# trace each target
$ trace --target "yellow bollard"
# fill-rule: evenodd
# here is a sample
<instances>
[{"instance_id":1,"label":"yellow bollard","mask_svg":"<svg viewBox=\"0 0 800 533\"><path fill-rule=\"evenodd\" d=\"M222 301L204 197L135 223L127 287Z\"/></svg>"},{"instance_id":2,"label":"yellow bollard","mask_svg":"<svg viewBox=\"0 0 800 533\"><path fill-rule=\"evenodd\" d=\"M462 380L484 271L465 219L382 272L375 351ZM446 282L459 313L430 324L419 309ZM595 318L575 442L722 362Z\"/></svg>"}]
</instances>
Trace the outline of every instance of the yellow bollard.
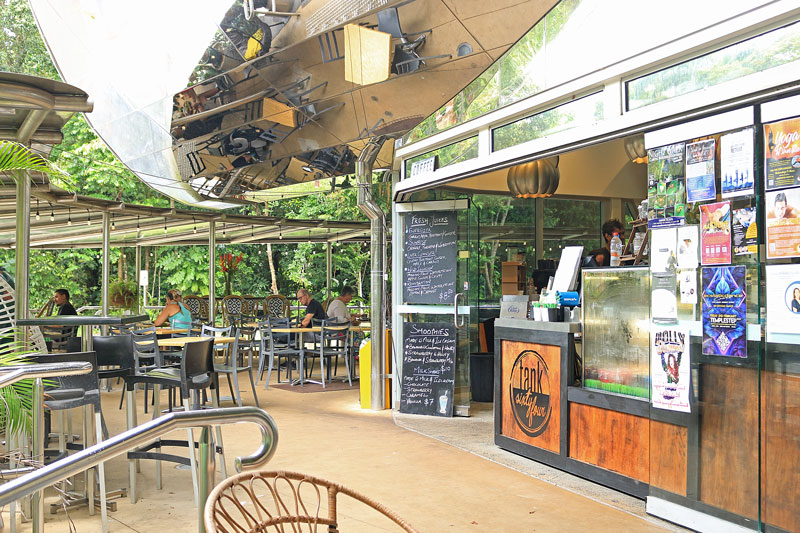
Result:
<instances>
[{"instance_id":1,"label":"yellow bollard","mask_svg":"<svg viewBox=\"0 0 800 533\"><path fill-rule=\"evenodd\" d=\"M359 370L360 392L360 405L362 409L371 409L371 344L368 340L359 351ZM391 352L391 330L386 329L386 344L385 371L387 374L392 372L391 358L388 356ZM385 391L386 395L385 404L387 409L391 407L391 379L385 379Z\"/></svg>"}]
</instances>

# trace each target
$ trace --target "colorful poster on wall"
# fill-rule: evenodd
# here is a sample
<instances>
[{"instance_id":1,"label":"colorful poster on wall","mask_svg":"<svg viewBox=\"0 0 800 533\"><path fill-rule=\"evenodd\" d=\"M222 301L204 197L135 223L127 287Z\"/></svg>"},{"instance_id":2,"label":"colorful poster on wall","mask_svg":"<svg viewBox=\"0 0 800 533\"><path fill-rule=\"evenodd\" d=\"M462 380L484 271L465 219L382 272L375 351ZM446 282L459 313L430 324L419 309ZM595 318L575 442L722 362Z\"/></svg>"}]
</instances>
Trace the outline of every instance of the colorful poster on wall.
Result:
<instances>
[{"instance_id":1,"label":"colorful poster on wall","mask_svg":"<svg viewBox=\"0 0 800 533\"><path fill-rule=\"evenodd\" d=\"M680 300L682 304L691 304L693 305L697 303L697 272L693 268L688 270L683 270L679 271L678 278L680 289Z\"/></svg>"},{"instance_id":2,"label":"colorful poster on wall","mask_svg":"<svg viewBox=\"0 0 800 533\"><path fill-rule=\"evenodd\" d=\"M754 131L752 127L740 131L721 136L721 152L720 157L722 198L728 198L754 194Z\"/></svg>"},{"instance_id":3,"label":"colorful poster on wall","mask_svg":"<svg viewBox=\"0 0 800 533\"><path fill-rule=\"evenodd\" d=\"M766 221L767 257L770 259L796 257L800 257L800 188L766 192L766 204L767 216Z\"/></svg>"},{"instance_id":4,"label":"colorful poster on wall","mask_svg":"<svg viewBox=\"0 0 800 533\"><path fill-rule=\"evenodd\" d=\"M702 319L703 333L702 354L747 358L746 331L746 315L745 266L727 266L721 267L702 268Z\"/></svg>"},{"instance_id":5,"label":"colorful poster on wall","mask_svg":"<svg viewBox=\"0 0 800 533\"><path fill-rule=\"evenodd\" d=\"M748 207L740 209L733 210L732 230L733 240L733 253L737 255L757 254L758 237L756 220L756 211L755 207Z\"/></svg>"},{"instance_id":6,"label":"colorful poster on wall","mask_svg":"<svg viewBox=\"0 0 800 533\"><path fill-rule=\"evenodd\" d=\"M767 317L767 331L773 333L787 333L796 334L800 333L800 264L789 264L785 265L766 265Z\"/></svg>"},{"instance_id":7,"label":"colorful poster on wall","mask_svg":"<svg viewBox=\"0 0 800 533\"><path fill-rule=\"evenodd\" d=\"M687 203L693 203L716 199L715 172L715 139L710 139L686 145L686 181Z\"/></svg>"},{"instance_id":8,"label":"colorful poster on wall","mask_svg":"<svg viewBox=\"0 0 800 533\"><path fill-rule=\"evenodd\" d=\"M688 329L677 326L662 326L653 324L651 328L651 399L653 407L684 412L690 412L690 398L689 391L691 362L690 357L690 337Z\"/></svg>"},{"instance_id":9,"label":"colorful poster on wall","mask_svg":"<svg viewBox=\"0 0 800 533\"><path fill-rule=\"evenodd\" d=\"M678 228L677 233L678 246L677 257L678 268L687 269L693 269L697 268L699 261L698 255L699 239L699 226L692 225Z\"/></svg>"},{"instance_id":10,"label":"colorful poster on wall","mask_svg":"<svg viewBox=\"0 0 800 533\"><path fill-rule=\"evenodd\" d=\"M765 182L766 190L773 190L800 185L800 119L792 119L764 125L765 175Z\"/></svg>"},{"instance_id":11,"label":"colorful poster on wall","mask_svg":"<svg viewBox=\"0 0 800 533\"><path fill-rule=\"evenodd\" d=\"M701 223L700 229L701 253L701 261L703 265L727 264L731 263L731 236L730 201L700 205Z\"/></svg>"},{"instance_id":12,"label":"colorful poster on wall","mask_svg":"<svg viewBox=\"0 0 800 533\"><path fill-rule=\"evenodd\" d=\"M684 178L684 161L685 143L678 143L648 150L648 227L651 229L682 226L684 222L686 203L686 190Z\"/></svg>"}]
</instances>

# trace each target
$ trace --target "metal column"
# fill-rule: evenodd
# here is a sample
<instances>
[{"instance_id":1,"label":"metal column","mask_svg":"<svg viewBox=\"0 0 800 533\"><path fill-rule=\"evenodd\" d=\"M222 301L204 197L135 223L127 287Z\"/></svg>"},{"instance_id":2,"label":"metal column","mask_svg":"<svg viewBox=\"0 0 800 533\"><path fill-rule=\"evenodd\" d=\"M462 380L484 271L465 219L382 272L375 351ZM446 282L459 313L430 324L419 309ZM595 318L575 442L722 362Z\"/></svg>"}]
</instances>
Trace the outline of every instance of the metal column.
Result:
<instances>
[{"instance_id":1,"label":"metal column","mask_svg":"<svg viewBox=\"0 0 800 533\"><path fill-rule=\"evenodd\" d=\"M215 221L211 220L209 223L209 281L208 307L209 322L213 327L215 316L215 288L216 254Z\"/></svg>"},{"instance_id":2,"label":"metal column","mask_svg":"<svg viewBox=\"0 0 800 533\"><path fill-rule=\"evenodd\" d=\"M110 251L110 216L108 212L103 212L102 221L103 240L102 243L102 278L101 282L102 296L101 304L103 316L108 316L109 310L109 273Z\"/></svg>"},{"instance_id":3,"label":"metal column","mask_svg":"<svg viewBox=\"0 0 800 533\"><path fill-rule=\"evenodd\" d=\"M27 318L29 313L29 263L30 241L30 180L27 173L18 179L16 189L16 213L17 217L16 232L16 246L15 267L16 273L15 286L16 300L15 304L16 320ZM26 334L21 330L18 334L18 341L24 342Z\"/></svg>"},{"instance_id":4,"label":"metal column","mask_svg":"<svg viewBox=\"0 0 800 533\"><path fill-rule=\"evenodd\" d=\"M370 313L371 331L371 409L380 410L385 409L385 365L384 361L385 351L385 313L384 308L386 285L384 274L385 256L385 215L380 207L374 200L371 193L373 164L385 140L384 136L371 139L356 160L356 177L358 181L358 206L371 220L371 309Z\"/></svg>"},{"instance_id":5,"label":"metal column","mask_svg":"<svg viewBox=\"0 0 800 533\"><path fill-rule=\"evenodd\" d=\"M326 245L326 298L330 299L332 295L331 292L332 263L332 255L331 242L327 240Z\"/></svg>"},{"instance_id":6,"label":"metal column","mask_svg":"<svg viewBox=\"0 0 800 533\"><path fill-rule=\"evenodd\" d=\"M136 282L137 290L137 294L141 287L140 283L141 263L141 247L137 244L135 248L135 270L134 275ZM137 295L137 314L141 314L142 310L142 306L141 299Z\"/></svg>"}]
</instances>

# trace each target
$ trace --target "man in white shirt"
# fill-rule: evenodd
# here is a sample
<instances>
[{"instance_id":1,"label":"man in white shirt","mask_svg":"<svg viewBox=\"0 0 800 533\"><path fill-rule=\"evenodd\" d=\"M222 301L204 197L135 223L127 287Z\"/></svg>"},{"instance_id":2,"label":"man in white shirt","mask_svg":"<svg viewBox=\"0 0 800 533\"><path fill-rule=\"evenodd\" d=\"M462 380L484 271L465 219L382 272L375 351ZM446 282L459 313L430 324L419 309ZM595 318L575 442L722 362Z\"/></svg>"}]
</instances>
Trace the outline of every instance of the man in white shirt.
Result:
<instances>
[{"instance_id":1,"label":"man in white shirt","mask_svg":"<svg viewBox=\"0 0 800 533\"><path fill-rule=\"evenodd\" d=\"M328 304L327 313L328 318L340 322L344 322L348 321L353 324L357 324L358 320L352 317L348 308L347 305L353 298L354 292L353 288L349 286L344 286L340 293L340 295Z\"/></svg>"}]
</instances>

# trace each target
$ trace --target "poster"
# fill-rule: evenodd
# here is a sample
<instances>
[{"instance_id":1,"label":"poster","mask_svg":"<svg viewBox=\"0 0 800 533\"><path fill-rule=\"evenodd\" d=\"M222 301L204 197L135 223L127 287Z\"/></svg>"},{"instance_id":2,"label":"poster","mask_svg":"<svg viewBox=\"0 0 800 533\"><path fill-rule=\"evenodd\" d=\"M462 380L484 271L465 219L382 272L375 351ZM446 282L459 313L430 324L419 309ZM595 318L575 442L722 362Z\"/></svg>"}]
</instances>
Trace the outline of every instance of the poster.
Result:
<instances>
[{"instance_id":1,"label":"poster","mask_svg":"<svg viewBox=\"0 0 800 533\"><path fill-rule=\"evenodd\" d=\"M737 255L757 254L758 237L756 219L756 211L755 207L748 207L740 209L733 210L732 232L733 238L733 253Z\"/></svg>"},{"instance_id":2,"label":"poster","mask_svg":"<svg viewBox=\"0 0 800 533\"><path fill-rule=\"evenodd\" d=\"M676 263L676 228L662 228L651 231L651 259L650 263L651 271L655 273L662 272L674 271Z\"/></svg>"},{"instance_id":3,"label":"poster","mask_svg":"<svg viewBox=\"0 0 800 533\"><path fill-rule=\"evenodd\" d=\"M767 331L777 333L789 333L796 334L800 333L800 264L788 264L784 265L766 265L767 317Z\"/></svg>"},{"instance_id":4,"label":"poster","mask_svg":"<svg viewBox=\"0 0 800 533\"><path fill-rule=\"evenodd\" d=\"M651 399L653 407L684 412L690 412L690 398L689 391L691 362L690 357L690 337L688 329L676 326L667 326L653 325L651 331Z\"/></svg>"},{"instance_id":5,"label":"poster","mask_svg":"<svg viewBox=\"0 0 800 533\"><path fill-rule=\"evenodd\" d=\"M648 150L648 229L682 226L684 222L686 202L686 190L684 178L684 143L678 143Z\"/></svg>"},{"instance_id":6,"label":"poster","mask_svg":"<svg viewBox=\"0 0 800 533\"><path fill-rule=\"evenodd\" d=\"M686 190L688 203L694 203L703 201L714 200L716 196L715 175L715 139L710 139L686 145Z\"/></svg>"},{"instance_id":7,"label":"poster","mask_svg":"<svg viewBox=\"0 0 800 533\"><path fill-rule=\"evenodd\" d=\"M728 198L754 194L754 145L753 128L748 128L740 131L721 136L721 152L720 157L722 198Z\"/></svg>"},{"instance_id":8,"label":"poster","mask_svg":"<svg viewBox=\"0 0 800 533\"><path fill-rule=\"evenodd\" d=\"M651 296L651 316L654 321L666 321L671 322L677 320L676 274L672 273L654 273L652 277Z\"/></svg>"},{"instance_id":9,"label":"poster","mask_svg":"<svg viewBox=\"0 0 800 533\"><path fill-rule=\"evenodd\" d=\"M678 276L680 295L680 302L683 304L697 304L697 273L695 269L680 270Z\"/></svg>"},{"instance_id":10,"label":"poster","mask_svg":"<svg viewBox=\"0 0 800 533\"><path fill-rule=\"evenodd\" d=\"M696 269L699 263L698 253L699 239L699 227L693 225L678 228L677 233L678 248L677 249L677 260L678 268L687 269Z\"/></svg>"},{"instance_id":11,"label":"poster","mask_svg":"<svg viewBox=\"0 0 800 533\"><path fill-rule=\"evenodd\" d=\"M731 236L730 201L700 205L701 219L700 237L701 241L701 261L703 265L731 264Z\"/></svg>"},{"instance_id":12,"label":"poster","mask_svg":"<svg viewBox=\"0 0 800 533\"><path fill-rule=\"evenodd\" d=\"M766 193L766 205L767 215L766 219L767 259L796 257L800 257L800 188L795 188Z\"/></svg>"},{"instance_id":13,"label":"poster","mask_svg":"<svg viewBox=\"0 0 800 533\"><path fill-rule=\"evenodd\" d=\"M800 185L800 119L792 119L764 125L765 175L766 190L773 190Z\"/></svg>"},{"instance_id":14,"label":"poster","mask_svg":"<svg viewBox=\"0 0 800 533\"><path fill-rule=\"evenodd\" d=\"M702 268L702 320L703 334L702 353L708 355L716 355L747 358L746 333L745 266L727 266L721 267Z\"/></svg>"}]
</instances>

